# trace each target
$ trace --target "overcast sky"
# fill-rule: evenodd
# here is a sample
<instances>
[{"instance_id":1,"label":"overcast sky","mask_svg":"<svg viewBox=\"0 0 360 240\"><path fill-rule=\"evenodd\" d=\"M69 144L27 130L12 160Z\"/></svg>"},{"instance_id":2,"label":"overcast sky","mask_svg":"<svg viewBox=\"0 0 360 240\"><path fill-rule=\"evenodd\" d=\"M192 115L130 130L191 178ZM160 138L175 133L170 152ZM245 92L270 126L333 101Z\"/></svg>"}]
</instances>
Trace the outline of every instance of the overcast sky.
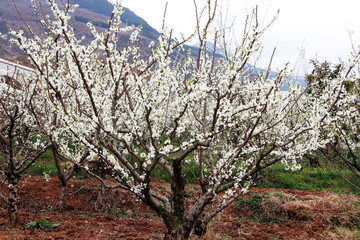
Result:
<instances>
[{"instance_id":1,"label":"overcast sky","mask_svg":"<svg viewBox=\"0 0 360 240\"><path fill-rule=\"evenodd\" d=\"M333 63L338 63L340 59L346 61L349 57L352 49L349 31L353 32L352 39L356 46L360 44L360 0L296 0L219 0L221 5L220 9L224 11L229 10L228 17L235 20L234 30L239 29L239 38L240 38L245 20L246 14L250 14L253 7L259 5L259 18L265 22L269 22L279 9L280 13L278 18L265 34L263 40L264 50L262 60L257 64L266 67L272 51L275 46L277 49L273 64L272 70L276 70L282 67L286 62L290 62L291 66L297 66L295 75L302 75L310 70L309 60L316 58L321 61L327 60ZM161 29L165 3L168 1L166 21L168 28L176 30L176 34L182 33L189 34L193 31L195 24L194 5L192 0L122 0L123 5L127 7L143 18L152 26L158 30ZM202 0L197 0L198 7L203 6L206 1ZM300 66L296 64L299 57L303 60Z\"/></svg>"}]
</instances>

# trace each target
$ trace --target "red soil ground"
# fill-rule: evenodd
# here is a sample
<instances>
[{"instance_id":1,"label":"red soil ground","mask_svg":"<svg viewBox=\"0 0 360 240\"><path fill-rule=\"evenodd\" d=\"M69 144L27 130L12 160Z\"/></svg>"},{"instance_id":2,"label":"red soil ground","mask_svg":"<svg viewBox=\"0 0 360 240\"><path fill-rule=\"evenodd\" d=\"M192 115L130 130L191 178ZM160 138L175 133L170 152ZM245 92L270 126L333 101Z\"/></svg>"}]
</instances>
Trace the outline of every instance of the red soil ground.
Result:
<instances>
[{"instance_id":1,"label":"red soil ground","mask_svg":"<svg viewBox=\"0 0 360 240\"><path fill-rule=\"evenodd\" d=\"M55 175L48 183L42 176L25 176L20 182L19 222L16 228L10 229L5 227L6 210L4 204L0 202L0 239L162 239L165 231L165 226L160 218L148 207L123 190L104 190L97 181L86 179L73 179L69 184L69 191L66 212L61 214L56 211L60 189L60 182ZM326 199L332 196L343 196L347 199L356 196L333 194L316 191L282 190L277 190L304 202L294 201L289 205L288 213L292 215L291 219L277 223L260 223L255 221L243 219L247 210L239 211L232 205L213 219L209 226L204 239L317 239L352 239L337 231L328 213L334 209ZM53 230L45 231L34 229L26 229L25 225L32 221L41 219L43 216L51 223L61 224ZM270 190L257 187L251 189L251 192L263 193ZM156 186L166 189L168 184L157 182ZM191 195L196 197L196 190L189 189ZM191 239L198 239L192 235Z\"/></svg>"}]
</instances>

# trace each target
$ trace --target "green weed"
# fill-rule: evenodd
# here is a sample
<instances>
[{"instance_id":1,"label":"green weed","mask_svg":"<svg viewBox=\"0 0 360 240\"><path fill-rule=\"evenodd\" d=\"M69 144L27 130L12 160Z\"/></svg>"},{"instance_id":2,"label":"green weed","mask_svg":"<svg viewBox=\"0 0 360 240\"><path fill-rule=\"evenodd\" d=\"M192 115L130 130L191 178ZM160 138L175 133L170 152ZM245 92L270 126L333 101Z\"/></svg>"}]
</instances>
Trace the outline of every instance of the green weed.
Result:
<instances>
[{"instance_id":1,"label":"green weed","mask_svg":"<svg viewBox=\"0 0 360 240\"><path fill-rule=\"evenodd\" d=\"M114 206L113 206L109 212L113 215L123 218L128 218L127 213L126 215L127 209L125 206L123 209L119 209Z\"/></svg>"},{"instance_id":2,"label":"green weed","mask_svg":"<svg viewBox=\"0 0 360 240\"><path fill-rule=\"evenodd\" d=\"M80 214L81 217L87 218L92 216L91 212L87 211L85 212Z\"/></svg>"},{"instance_id":3,"label":"green weed","mask_svg":"<svg viewBox=\"0 0 360 240\"><path fill-rule=\"evenodd\" d=\"M41 217L43 218L39 221L35 221L37 220L27 223L29 224L26 224L25 228L30 229L39 229L45 231L52 230L61 224L54 224L47 222L46 218L45 217Z\"/></svg>"}]
</instances>

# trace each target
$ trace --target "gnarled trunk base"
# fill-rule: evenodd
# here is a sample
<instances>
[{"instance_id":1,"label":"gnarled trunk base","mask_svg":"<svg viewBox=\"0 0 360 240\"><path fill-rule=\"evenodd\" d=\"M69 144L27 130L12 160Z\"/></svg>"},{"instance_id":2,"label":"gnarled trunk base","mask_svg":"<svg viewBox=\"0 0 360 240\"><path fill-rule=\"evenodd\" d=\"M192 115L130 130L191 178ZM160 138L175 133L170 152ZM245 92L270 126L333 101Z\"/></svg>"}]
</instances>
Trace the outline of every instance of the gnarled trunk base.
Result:
<instances>
[{"instance_id":1,"label":"gnarled trunk base","mask_svg":"<svg viewBox=\"0 0 360 240\"><path fill-rule=\"evenodd\" d=\"M195 223L194 226L194 234L199 237L200 237L204 236L207 230L207 224L202 218L198 218Z\"/></svg>"},{"instance_id":2,"label":"gnarled trunk base","mask_svg":"<svg viewBox=\"0 0 360 240\"><path fill-rule=\"evenodd\" d=\"M180 225L179 224L176 228L170 229L168 227L168 231L165 235L164 239L167 240L187 240L189 238L191 231L185 229Z\"/></svg>"},{"instance_id":3,"label":"gnarled trunk base","mask_svg":"<svg viewBox=\"0 0 360 240\"><path fill-rule=\"evenodd\" d=\"M18 201L18 192L17 194L18 186L18 182L20 178L19 176L13 175L9 175L8 178L8 187L9 191L8 202L8 206L7 204L8 209L6 225L11 228L13 227L17 224L18 220L18 205L17 207Z\"/></svg>"}]
</instances>

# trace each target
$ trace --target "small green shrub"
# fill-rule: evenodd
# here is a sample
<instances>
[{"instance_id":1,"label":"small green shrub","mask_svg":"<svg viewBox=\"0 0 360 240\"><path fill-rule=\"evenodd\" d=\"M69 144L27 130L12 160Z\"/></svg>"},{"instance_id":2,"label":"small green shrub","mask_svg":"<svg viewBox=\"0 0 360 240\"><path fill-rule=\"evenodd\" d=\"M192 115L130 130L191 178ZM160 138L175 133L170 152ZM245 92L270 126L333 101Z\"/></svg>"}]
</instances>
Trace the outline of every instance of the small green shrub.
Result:
<instances>
[{"instance_id":1,"label":"small green shrub","mask_svg":"<svg viewBox=\"0 0 360 240\"><path fill-rule=\"evenodd\" d=\"M25 227L28 229L39 229L45 231L52 230L61 224L54 224L47 222L46 218L45 217L41 217L43 218L39 221L35 221L37 220L28 223Z\"/></svg>"},{"instance_id":2,"label":"small green shrub","mask_svg":"<svg viewBox=\"0 0 360 240\"><path fill-rule=\"evenodd\" d=\"M262 203L264 198L266 198L266 196L263 196L257 193L252 193L254 194L250 194L250 198L249 199L245 198L240 198L235 204L235 208L239 210L243 210L242 209L247 207L248 208L252 211L257 213L261 213L262 212L261 207L261 203Z\"/></svg>"}]
</instances>

